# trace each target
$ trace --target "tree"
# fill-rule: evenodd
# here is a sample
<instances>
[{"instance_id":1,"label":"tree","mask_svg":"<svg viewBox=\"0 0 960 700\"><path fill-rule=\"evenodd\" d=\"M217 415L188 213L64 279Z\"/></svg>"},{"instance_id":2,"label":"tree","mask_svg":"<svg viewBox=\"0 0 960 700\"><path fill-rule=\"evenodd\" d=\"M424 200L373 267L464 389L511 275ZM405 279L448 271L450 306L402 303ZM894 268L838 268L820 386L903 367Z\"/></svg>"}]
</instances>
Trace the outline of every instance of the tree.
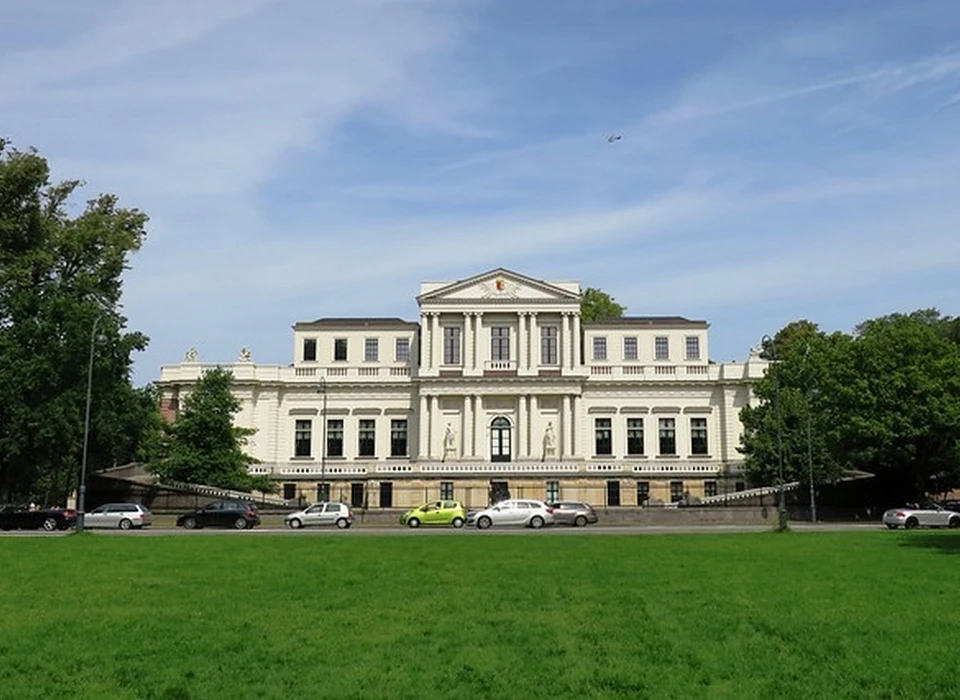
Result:
<instances>
[{"instance_id":1,"label":"tree","mask_svg":"<svg viewBox=\"0 0 960 700\"><path fill-rule=\"evenodd\" d=\"M72 196L82 183L74 180L51 185L47 161L33 151L21 152L0 139L0 498L62 503L77 486L82 452L87 374L91 344L94 350L91 421L88 466L91 470L132 459L139 448L141 429L155 409L145 392L130 386L131 354L146 347L147 339L143 334L125 332L126 319L121 313L122 276L130 255L142 246L147 216L135 209L120 209L116 196L104 194L90 200L77 216L68 215Z\"/></svg>"},{"instance_id":2,"label":"tree","mask_svg":"<svg viewBox=\"0 0 960 700\"><path fill-rule=\"evenodd\" d=\"M148 468L166 479L244 491L255 490L270 492L276 487L269 478L249 475L249 466L258 462L243 450L248 438L256 430L233 425L233 417L240 409L241 403L232 392L233 373L218 367L203 373L191 392L183 402L181 410L173 424L169 426L166 443L148 464Z\"/></svg>"},{"instance_id":3,"label":"tree","mask_svg":"<svg viewBox=\"0 0 960 700\"><path fill-rule=\"evenodd\" d=\"M627 308L617 302L608 294L596 288L587 288L581 295L581 319L586 322L599 321L622 317Z\"/></svg>"}]
</instances>

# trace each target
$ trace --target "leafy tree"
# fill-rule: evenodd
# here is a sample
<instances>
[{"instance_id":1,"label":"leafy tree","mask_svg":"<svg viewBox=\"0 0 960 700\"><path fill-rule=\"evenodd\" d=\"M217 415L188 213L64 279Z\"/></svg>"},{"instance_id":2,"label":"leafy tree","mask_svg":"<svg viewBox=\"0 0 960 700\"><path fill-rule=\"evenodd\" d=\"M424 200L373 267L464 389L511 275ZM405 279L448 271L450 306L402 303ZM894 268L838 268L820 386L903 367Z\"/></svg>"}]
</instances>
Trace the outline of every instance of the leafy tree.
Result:
<instances>
[{"instance_id":1,"label":"leafy tree","mask_svg":"<svg viewBox=\"0 0 960 700\"><path fill-rule=\"evenodd\" d=\"M218 367L204 373L184 401L175 422L169 427L166 444L160 447L161 454L149 462L148 467L163 478L224 488L243 490L273 491L276 487L269 478L249 475L248 468L258 460L243 451L247 439L256 430L233 425L233 417L240 409L241 403L231 391L233 379L231 372Z\"/></svg>"},{"instance_id":2,"label":"leafy tree","mask_svg":"<svg viewBox=\"0 0 960 700\"><path fill-rule=\"evenodd\" d=\"M82 452L88 366L93 345L93 376L88 470L132 460L138 450L142 426L156 409L143 392L130 386L131 354L146 347L147 339L142 333L125 333L126 318L120 313L123 271L131 254L139 249L145 236L146 215L134 209L119 208L115 195L101 195L89 201L77 216L68 215L71 197L82 183L74 180L51 185L47 161L33 151L20 152L0 138L0 498L34 500L62 503L77 486Z\"/></svg>"},{"instance_id":3,"label":"leafy tree","mask_svg":"<svg viewBox=\"0 0 960 700\"><path fill-rule=\"evenodd\" d=\"M581 294L581 319L586 322L599 321L622 317L627 308L616 302L612 296L596 288L588 288Z\"/></svg>"}]
</instances>

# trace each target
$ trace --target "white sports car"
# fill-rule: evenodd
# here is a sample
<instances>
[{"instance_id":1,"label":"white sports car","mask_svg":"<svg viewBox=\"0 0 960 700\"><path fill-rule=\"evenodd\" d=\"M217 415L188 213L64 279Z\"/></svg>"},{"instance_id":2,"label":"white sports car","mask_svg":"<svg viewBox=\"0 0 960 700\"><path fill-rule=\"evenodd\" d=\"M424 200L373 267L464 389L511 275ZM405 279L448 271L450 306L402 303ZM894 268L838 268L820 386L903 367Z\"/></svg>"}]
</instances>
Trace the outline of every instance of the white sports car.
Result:
<instances>
[{"instance_id":1,"label":"white sports car","mask_svg":"<svg viewBox=\"0 0 960 700\"><path fill-rule=\"evenodd\" d=\"M941 527L960 528L960 513L947 510L935 504L928 504L922 507L912 506L890 509L883 513L883 522L889 529L895 529L901 526L907 529L911 529L919 527L930 527L937 528Z\"/></svg>"}]
</instances>

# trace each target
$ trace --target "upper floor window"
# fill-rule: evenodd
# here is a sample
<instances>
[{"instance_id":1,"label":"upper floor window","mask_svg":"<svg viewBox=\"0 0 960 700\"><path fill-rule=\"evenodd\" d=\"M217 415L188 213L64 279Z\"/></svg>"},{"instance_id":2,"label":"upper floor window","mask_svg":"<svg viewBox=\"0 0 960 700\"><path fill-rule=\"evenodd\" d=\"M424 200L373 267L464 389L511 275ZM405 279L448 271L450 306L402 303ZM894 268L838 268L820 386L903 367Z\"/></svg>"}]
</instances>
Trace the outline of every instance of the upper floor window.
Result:
<instances>
[{"instance_id":1,"label":"upper floor window","mask_svg":"<svg viewBox=\"0 0 960 700\"><path fill-rule=\"evenodd\" d=\"M655 339L655 360L669 360L669 341L667 336L657 336Z\"/></svg>"},{"instance_id":2,"label":"upper floor window","mask_svg":"<svg viewBox=\"0 0 960 700\"><path fill-rule=\"evenodd\" d=\"M358 444L358 455L362 457L370 457L375 455L375 420L366 419L359 421Z\"/></svg>"},{"instance_id":3,"label":"upper floor window","mask_svg":"<svg viewBox=\"0 0 960 700\"><path fill-rule=\"evenodd\" d=\"M700 360L700 338L696 336L689 336L685 338L686 360Z\"/></svg>"},{"instance_id":4,"label":"upper floor window","mask_svg":"<svg viewBox=\"0 0 960 700\"><path fill-rule=\"evenodd\" d=\"M627 418L627 455L642 455L644 452L643 418Z\"/></svg>"},{"instance_id":5,"label":"upper floor window","mask_svg":"<svg viewBox=\"0 0 960 700\"><path fill-rule=\"evenodd\" d=\"M347 361L347 338L338 338L334 340L334 361Z\"/></svg>"},{"instance_id":6,"label":"upper floor window","mask_svg":"<svg viewBox=\"0 0 960 700\"><path fill-rule=\"evenodd\" d=\"M443 329L443 363L446 365L461 365L461 329L456 326L445 326Z\"/></svg>"},{"instance_id":7,"label":"upper floor window","mask_svg":"<svg viewBox=\"0 0 960 700\"><path fill-rule=\"evenodd\" d=\"M409 338L397 338L395 348L395 360L398 362L405 362L409 361L410 355L410 342Z\"/></svg>"},{"instance_id":8,"label":"upper floor window","mask_svg":"<svg viewBox=\"0 0 960 700\"><path fill-rule=\"evenodd\" d=\"M593 342L593 360L607 360L607 348L606 337L594 337Z\"/></svg>"},{"instance_id":9,"label":"upper floor window","mask_svg":"<svg viewBox=\"0 0 960 700\"><path fill-rule=\"evenodd\" d=\"M311 444L312 420L295 420L295 444L294 455L297 457L307 457L311 456Z\"/></svg>"},{"instance_id":10,"label":"upper floor window","mask_svg":"<svg viewBox=\"0 0 960 700\"><path fill-rule=\"evenodd\" d=\"M408 456L408 421L405 419L393 419L391 422L391 450L390 455L394 457Z\"/></svg>"},{"instance_id":11,"label":"upper floor window","mask_svg":"<svg viewBox=\"0 0 960 700\"><path fill-rule=\"evenodd\" d=\"M491 360L498 361L510 361L510 331L509 327L493 327L491 330Z\"/></svg>"},{"instance_id":12,"label":"upper floor window","mask_svg":"<svg viewBox=\"0 0 960 700\"><path fill-rule=\"evenodd\" d=\"M624 360L638 360L638 345L636 337L625 337L624 340L623 350Z\"/></svg>"},{"instance_id":13,"label":"upper floor window","mask_svg":"<svg viewBox=\"0 0 960 700\"><path fill-rule=\"evenodd\" d=\"M612 420L608 418L597 418L595 421L595 455L612 455Z\"/></svg>"},{"instance_id":14,"label":"upper floor window","mask_svg":"<svg viewBox=\"0 0 960 700\"><path fill-rule=\"evenodd\" d=\"M342 419L327 419L327 448L326 455L332 457L343 457L343 444L344 422Z\"/></svg>"},{"instance_id":15,"label":"upper floor window","mask_svg":"<svg viewBox=\"0 0 960 700\"><path fill-rule=\"evenodd\" d=\"M708 449L707 418L691 418L691 454L696 455L705 455L709 454Z\"/></svg>"},{"instance_id":16,"label":"upper floor window","mask_svg":"<svg viewBox=\"0 0 960 700\"><path fill-rule=\"evenodd\" d=\"M659 454L664 455L676 455L676 421L672 418L659 418Z\"/></svg>"},{"instance_id":17,"label":"upper floor window","mask_svg":"<svg viewBox=\"0 0 960 700\"><path fill-rule=\"evenodd\" d=\"M377 362L379 359L379 344L377 338L366 338L364 345L364 358L366 362Z\"/></svg>"},{"instance_id":18,"label":"upper floor window","mask_svg":"<svg viewBox=\"0 0 960 700\"><path fill-rule=\"evenodd\" d=\"M317 341L313 338L307 338L303 340L303 361L316 361L317 357Z\"/></svg>"},{"instance_id":19,"label":"upper floor window","mask_svg":"<svg viewBox=\"0 0 960 700\"><path fill-rule=\"evenodd\" d=\"M559 363L558 350L558 328L555 326L543 326L541 329L541 365L555 365Z\"/></svg>"}]
</instances>

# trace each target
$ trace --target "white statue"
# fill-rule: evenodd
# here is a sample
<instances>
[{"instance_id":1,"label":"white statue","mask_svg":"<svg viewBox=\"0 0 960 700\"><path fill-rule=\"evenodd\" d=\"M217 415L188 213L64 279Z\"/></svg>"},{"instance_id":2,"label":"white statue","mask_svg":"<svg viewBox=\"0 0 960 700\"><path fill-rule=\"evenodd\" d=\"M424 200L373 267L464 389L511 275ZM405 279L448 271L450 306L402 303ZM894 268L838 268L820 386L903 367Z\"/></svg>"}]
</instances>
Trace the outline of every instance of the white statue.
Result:
<instances>
[{"instance_id":1,"label":"white statue","mask_svg":"<svg viewBox=\"0 0 960 700\"><path fill-rule=\"evenodd\" d=\"M250 350L246 347L242 347L239 356L238 361L247 363L252 361L252 354Z\"/></svg>"},{"instance_id":2,"label":"white statue","mask_svg":"<svg viewBox=\"0 0 960 700\"><path fill-rule=\"evenodd\" d=\"M455 456L456 452L456 432L450 423L448 423L444 434L443 443L443 456L442 460L445 461L448 456Z\"/></svg>"},{"instance_id":3,"label":"white statue","mask_svg":"<svg viewBox=\"0 0 960 700\"><path fill-rule=\"evenodd\" d=\"M193 363L198 362L199 358L199 353L195 347L190 347L186 352L184 356L184 362Z\"/></svg>"},{"instance_id":4,"label":"white statue","mask_svg":"<svg viewBox=\"0 0 960 700\"><path fill-rule=\"evenodd\" d=\"M557 452L556 436L551 422L548 423L543 436L543 459L552 458L556 458Z\"/></svg>"}]
</instances>

